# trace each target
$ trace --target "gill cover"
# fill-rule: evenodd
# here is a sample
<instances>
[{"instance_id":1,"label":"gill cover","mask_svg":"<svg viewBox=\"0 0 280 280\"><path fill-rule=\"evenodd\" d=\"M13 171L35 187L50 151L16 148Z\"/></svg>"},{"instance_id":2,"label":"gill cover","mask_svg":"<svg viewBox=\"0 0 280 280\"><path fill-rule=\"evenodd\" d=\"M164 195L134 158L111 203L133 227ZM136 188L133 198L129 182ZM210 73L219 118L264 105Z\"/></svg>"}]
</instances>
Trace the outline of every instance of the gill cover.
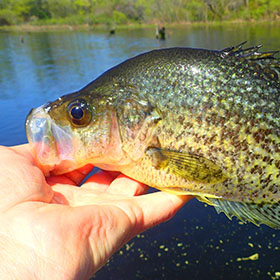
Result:
<instances>
[{"instance_id":1,"label":"gill cover","mask_svg":"<svg viewBox=\"0 0 280 280\"><path fill-rule=\"evenodd\" d=\"M161 119L160 113L150 102L143 98L142 99L132 87L131 91L128 91L125 96L117 100L116 112L120 134L122 142L122 149L128 154L130 158L136 160L143 156L143 154L151 142L157 125Z\"/></svg>"}]
</instances>

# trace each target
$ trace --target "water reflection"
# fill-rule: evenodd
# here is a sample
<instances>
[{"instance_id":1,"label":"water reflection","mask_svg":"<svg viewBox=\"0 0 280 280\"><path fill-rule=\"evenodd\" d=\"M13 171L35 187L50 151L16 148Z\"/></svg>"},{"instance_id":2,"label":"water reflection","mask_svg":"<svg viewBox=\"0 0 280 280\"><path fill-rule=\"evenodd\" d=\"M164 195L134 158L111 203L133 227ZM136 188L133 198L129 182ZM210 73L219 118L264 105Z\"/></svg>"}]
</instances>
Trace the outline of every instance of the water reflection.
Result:
<instances>
[{"instance_id":1,"label":"water reflection","mask_svg":"<svg viewBox=\"0 0 280 280\"><path fill-rule=\"evenodd\" d=\"M155 40L155 28L129 30L118 30L115 36L110 36L106 33L89 31L77 32L0 33L0 113L1 125L0 144L13 145L26 142L24 127L25 118L31 108L36 107L63 94L71 92L82 87L109 68L136 54L156 48L176 46L186 46L203 48L220 49L248 40L250 45L264 44L263 50L280 50L279 25L253 25L201 26L182 26L167 28L166 41ZM279 269L280 232L264 227L258 228L250 224L241 226L236 220L231 222L222 215L217 215L212 207L205 207L197 201L190 201L173 220L133 239L122 251L113 257L108 265L96 275L95 279L209 279L271 279ZM259 252L259 261L237 262L237 258L249 256Z\"/></svg>"}]
</instances>

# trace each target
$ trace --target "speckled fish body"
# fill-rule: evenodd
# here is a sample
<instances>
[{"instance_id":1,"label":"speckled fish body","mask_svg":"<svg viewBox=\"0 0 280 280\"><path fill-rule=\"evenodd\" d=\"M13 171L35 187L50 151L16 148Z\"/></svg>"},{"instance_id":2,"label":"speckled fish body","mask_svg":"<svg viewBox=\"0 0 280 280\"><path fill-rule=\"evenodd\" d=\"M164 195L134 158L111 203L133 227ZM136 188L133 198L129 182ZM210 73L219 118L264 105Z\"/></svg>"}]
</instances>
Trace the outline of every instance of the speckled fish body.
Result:
<instances>
[{"instance_id":1,"label":"speckled fish body","mask_svg":"<svg viewBox=\"0 0 280 280\"><path fill-rule=\"evenodd\" d=\"M176 48L156 50L134 57L111 69L81 90L65 96L32 111L26 120L26 132L39 164L46 172L61 173L77 168L90 162L101 168L109 170L117 170L137 180L159 189L179 194L190 194L224 212L230 217L234 215L244 221L248 220L256 224L263 223L276 228L280 228L280 104L279 61L272 52L260 53L257 47L245 49L240 46L219 51L184 48Z\"/></svg>"}]
</instances>

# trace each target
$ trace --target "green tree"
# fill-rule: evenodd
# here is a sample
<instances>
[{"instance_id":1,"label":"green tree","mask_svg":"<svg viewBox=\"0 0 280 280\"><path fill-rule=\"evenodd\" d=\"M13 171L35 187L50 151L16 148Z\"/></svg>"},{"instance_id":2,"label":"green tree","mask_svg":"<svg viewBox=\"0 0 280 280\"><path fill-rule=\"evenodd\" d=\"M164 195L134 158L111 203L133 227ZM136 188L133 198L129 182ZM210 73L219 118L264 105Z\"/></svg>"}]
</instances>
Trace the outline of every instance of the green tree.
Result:
<instances>
[{"instance_id":1,"label":"green tree","mask_svg":"<svg viewBox=\"0 0 280 280\"><path fill-rule=\"evenodd\" d=\"M73 4L78 12L83 15L88 13L90 9L91 5L90 1L88 0L74 0L73 3Z\"/></svg>"},{"instance_id":2,"label":"green tree","mask_svg":"<svg viewBox=\"0 0 280 280\"><path fill-rule=\"evenodd\" d=\"M42 19L54 23L62 22L75 24L80 23L96 23L109 24L116 23L123 24L129 22L146 22L161 23L191 21L191 22L200 21L225 20L236 19L279 19L280 13L280 0L171 0L79 0L0 0L0 24L11 24L25 22L35 19L38 24Z\"/></svg>"},{"instance_id":3,"label":"green tree","mask_svg":"<svg viewBox=\"0 0 280 280\"><path fill-rule=\"evenodd\" d=\"M46 0L46 2L45 6L50 15L50 17L55 18L64 18L70 15L73 15L75 11L75 9L73 5L71 0Z\"/></svg>"}]
</instances>

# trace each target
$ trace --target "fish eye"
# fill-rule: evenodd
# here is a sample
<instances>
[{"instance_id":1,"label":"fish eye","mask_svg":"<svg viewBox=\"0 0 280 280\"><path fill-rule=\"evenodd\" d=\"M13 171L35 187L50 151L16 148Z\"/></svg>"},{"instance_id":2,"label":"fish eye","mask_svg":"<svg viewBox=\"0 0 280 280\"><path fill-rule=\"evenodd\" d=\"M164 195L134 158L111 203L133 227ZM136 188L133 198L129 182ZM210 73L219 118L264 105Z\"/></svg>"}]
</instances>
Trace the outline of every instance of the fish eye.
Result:
<instances>
[{"instance_id":1,"label":"fish eye","mask_svg":"<svg viewBox=\"0 0 280 280\"><path fill-rule=\"evenodd\" d=\"M91 118L91 113L89 109L89 107L86 101L82 99L78 99L69 103L67 110L68 116L68 117L73 125L79 127L87 125L90 122Z\"/></svg>"},{"instance_id":2,"label":"fish eye","mask_svg":"<svg viewBox=\"0 0 280 280\"><path fill-rule=\"evenodd\" d=\"M84 110L83 108L78 106L77 104L76 106L72 107L70 113L72 118L77 120L81 120L83 118L84 114Z\"/></svg>"}]
</instances>

